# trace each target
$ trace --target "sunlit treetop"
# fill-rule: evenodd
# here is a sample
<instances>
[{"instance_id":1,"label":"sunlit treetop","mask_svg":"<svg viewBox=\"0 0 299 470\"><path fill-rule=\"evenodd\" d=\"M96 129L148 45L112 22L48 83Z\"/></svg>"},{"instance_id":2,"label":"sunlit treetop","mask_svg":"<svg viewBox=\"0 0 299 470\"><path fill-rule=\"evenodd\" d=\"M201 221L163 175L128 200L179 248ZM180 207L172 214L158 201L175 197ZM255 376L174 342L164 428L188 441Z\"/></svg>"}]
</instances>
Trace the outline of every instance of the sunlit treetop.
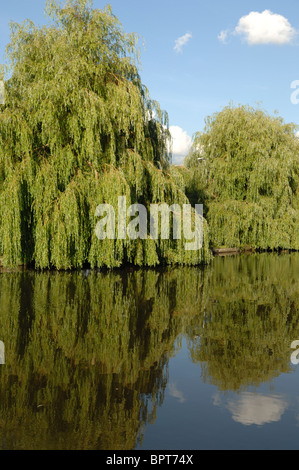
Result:
<instances>
[{"instance_id":1,"label":"sunlit treetop","mask_svg":"<svg viewBox=\"0 0 299 470\"><path fill-rule=\"evenodd\" d=\"M167 141L169 134L167 130L167 115L161 111L158 104L150 99L147 89L141 82L138 70L138 35L124 33L120 22L112 13L110 5L103 10L92 9L91 1L83 0L67 1L64 7L52 0L47 3L46 11L50 18L50 24L41 28L28 21L21 25L13 23L10 43L7 49L11 70L11 77L7 84L7 104L4 116L7 134L12 133L5 150L6 156L10 154L12 159L30 155L34 152L35 156L49 154L53 155L68 147L72 151L76 165L80 167L88 162L96 165L104 162L114 164L125 157L126 150L131 149L140 153L143 159L158 163L166 163L169 159Z\"/></svg>"}]
</instances>

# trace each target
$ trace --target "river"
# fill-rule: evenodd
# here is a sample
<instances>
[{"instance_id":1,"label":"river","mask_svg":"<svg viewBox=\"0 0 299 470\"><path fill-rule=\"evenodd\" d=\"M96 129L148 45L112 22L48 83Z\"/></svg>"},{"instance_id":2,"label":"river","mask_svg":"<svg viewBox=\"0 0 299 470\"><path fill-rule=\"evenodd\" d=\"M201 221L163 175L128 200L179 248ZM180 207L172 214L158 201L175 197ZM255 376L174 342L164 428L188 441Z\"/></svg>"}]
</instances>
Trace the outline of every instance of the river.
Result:
<instances>
[{"instance_id":1,"label":"river","mask_svg":"<svg viewBox=\"0 0 299 470\"><path fill-rule=\"evenodd\" d=\"M198 268L181 267L150 270L128 268L109 272L51 272L43 273L28 271L0 273L0 444L2 449L99 449L108 450L269 449L299 449L299 369L292 343L299 339L299 253L253 254L215 258L210 266Z\"/></svg>"}]
</instances>

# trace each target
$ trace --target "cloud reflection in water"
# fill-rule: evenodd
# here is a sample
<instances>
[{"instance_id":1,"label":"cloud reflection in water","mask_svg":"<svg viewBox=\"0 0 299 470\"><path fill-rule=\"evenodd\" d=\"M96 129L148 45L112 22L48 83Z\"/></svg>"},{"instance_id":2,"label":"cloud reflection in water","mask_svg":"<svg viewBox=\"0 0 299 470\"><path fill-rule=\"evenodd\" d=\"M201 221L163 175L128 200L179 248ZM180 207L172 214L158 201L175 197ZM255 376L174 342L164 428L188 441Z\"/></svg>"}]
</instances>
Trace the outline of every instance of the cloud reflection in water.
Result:
<instances>
[{"instance_id":1,"label":"cloud reflection in water","mask_svg":"<svg viewBox=\"0 0 299 470\"><path fill-rule=\"evenodd\" d=\"M214 396L213 402L215 406L223 406L231 412L233 420L246 426L255 425L261 426L268 423L277 422L281 420L281 418L288 407L288 403L282 396L274 395L264 395L248 392L243 392L235 398L228 399L223 402L218 394Z\"/></svg>"}]
</instances>

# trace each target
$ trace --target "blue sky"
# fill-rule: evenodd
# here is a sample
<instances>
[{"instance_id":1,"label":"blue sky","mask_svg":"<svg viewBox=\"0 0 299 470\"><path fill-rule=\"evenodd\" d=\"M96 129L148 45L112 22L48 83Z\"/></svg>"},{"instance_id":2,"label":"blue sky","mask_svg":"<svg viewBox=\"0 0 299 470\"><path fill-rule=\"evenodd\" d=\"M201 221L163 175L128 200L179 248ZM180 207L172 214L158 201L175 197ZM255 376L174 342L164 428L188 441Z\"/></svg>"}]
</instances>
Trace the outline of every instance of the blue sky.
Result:
<instances>
[{"instance_id":1,"label":"blue sky","mask_svg":"<svg viewBox=\"0 0 299 470\"><path fill-rule=\"evenodd\" d=\"M299 78L298 54L299 46L299 0L270 1L224 0L110 0L114 14L120 19L126 32L136 32L144 39L145 47L141 46L141 76L151 95L168 112L174 140L174 162L180 163L190 144L192 135L197 131L203 131L205 117L219 111L231 102L238 104L259 105L272 115L276 109L285 121L299 123L299 105L291 103L291 83ZM37 24L43 24L48 21L44 14L45 0L12 0L2 5L0 20L0 55L2 59L9 37L9 21L21 22L29 17ZM100 0L94 0L93 7L102 9L108 2Z\"/></svg>"}]
</instances>

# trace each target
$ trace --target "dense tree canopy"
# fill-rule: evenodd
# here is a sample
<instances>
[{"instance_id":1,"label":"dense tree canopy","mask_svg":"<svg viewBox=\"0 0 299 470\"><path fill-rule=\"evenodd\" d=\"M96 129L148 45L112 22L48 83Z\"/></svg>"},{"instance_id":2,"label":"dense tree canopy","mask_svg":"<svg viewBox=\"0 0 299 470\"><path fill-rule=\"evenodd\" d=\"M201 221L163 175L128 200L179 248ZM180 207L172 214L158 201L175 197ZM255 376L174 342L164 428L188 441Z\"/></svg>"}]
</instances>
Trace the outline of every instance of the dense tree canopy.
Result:
<instances>
[{"instance_id":1,"label":"dense tree canopy","mask_svg":"<svg viewBox=\"0 0 299 470\"><path fill-rule=\"evenodd\" d=\"M243 247L248 245L260 249L299 249L299 141L296 136L294 124L285 124L280 117L271 117L261 110L243 106L229 106L206 120L205 132L196 134L191 152L186 159L186 165L190 170L188 180L188 191L193 198L197 195L205 204L208 222L214 247Z\"/></svg>"},{"instance_id":2,"label":"dense tree canopy","mask_svg":"<svg viewBox=\"0 0 299 470\"><path fill-rule=\"evenodd\" d=\"M34 262L36 267L64 269L81 266L87 262L92 266L118 266L126 262L141 265L155 265L160 262L199 263L209 258L208 245L205 237L204 249L191 253L185 252L183 241L170 240L106 240L99 242L94 233L96 224L95 209L100 203L109 203L117 207L117 196L126 196L129 205L137 202L144 204L162 202L182 204L187 202L182 181L170 167L168 118L156 102L151 100L138 72L138 38L133 34L126 34L109 6L102 10L93 9L90 0L69 0L62 6L54 1L47 1L47 12L51 20L49 26L37 27L29 20L22 25L12 24L11 41L7 48L11 72L5 83L6 105L0 105L0 255L6 265Z\"/></svg>"}]
</instances>

